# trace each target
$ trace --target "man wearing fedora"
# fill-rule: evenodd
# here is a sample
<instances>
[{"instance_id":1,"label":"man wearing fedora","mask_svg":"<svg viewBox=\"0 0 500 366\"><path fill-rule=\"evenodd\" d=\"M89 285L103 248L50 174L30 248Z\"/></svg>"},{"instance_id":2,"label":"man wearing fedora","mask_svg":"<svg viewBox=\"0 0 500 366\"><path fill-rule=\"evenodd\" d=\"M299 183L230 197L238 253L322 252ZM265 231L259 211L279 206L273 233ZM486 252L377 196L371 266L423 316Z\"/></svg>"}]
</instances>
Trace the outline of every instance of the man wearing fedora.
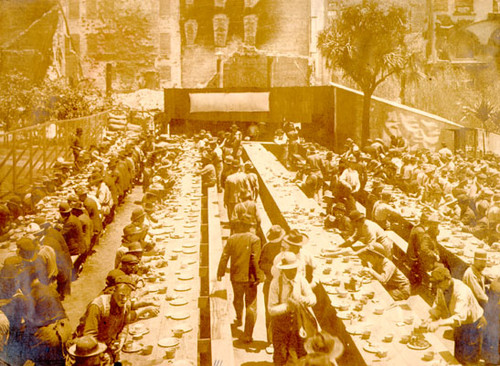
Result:
<instances>
[{"instance_id":1,"label":"man wearing fedora","mask_svg":"<svg viewBox=\"0 0 500 366\"><path fill-rule=\"evenodd\" d=\"M268 311L269 289L273 276L271 272L275 257L280 253L282 246L282 240L286 234L285 230L280 225L273 225L267 233L267 243L263 246L260 258L259 265L260 269L265 273L265 279L263 289L265 308L267 338L269 346L266 348L266 352L271 353L273 352L272 343L271 318Z\"/></svg>"},{"instance_id":2,"label":"man wearing fedora","mask_svg":"<svg viewBox=\"0 0 500 366\"><path fill-rule=\"evenodd\" d=\"M74 160L75 169L78 170L80 169L79 158L80 154L83 149L82 143L81 140L83 132L82 128L78 127L76 130L75 134L72 139L71 145L71 149L73 154Z\"/></svg>"},{"instance_id":3,"label":"man wearing fedora","mask_svg":"<svg viewBox=\"0 0 500 366\"><path fill-rule=\"evenodd\" d=\"M486 290L485 282L485 278L482 272L486 268L487 262L487 252L478 248L474 253L474 257L472 265L468 267L464 274L462 279L465 284L470 287L476 299L484 309L488 302L488 296Z\"/></svg>"},{"instance_id":4,"label":"man wearing fedora","mask_svg":"<svg viewBox=\"0 0 500 366\"><path fill-rule=\"evenodd\" d=\"M216 170L214 166L208 157L202 157L201 160L201 168L199 171L200 176L201 174L202 185L202 189L205 191L207 188L216 186L217 181L217 177Z\"/></svg>"},{"instance_id":5,"label":"man wearing fedora","mask_svg":"<svg viewBox=\"0 0 500 366\"><path fill-rule=\"evenodd\" d=\"M211 162L215 169L216 175L217 188L219 193L223 192L222 191L221 176L223 168L223 153L221 148L217 142L217 138L212 138L209 142Z\"/></svg>"},{"instance_id":6,"label":"man wearing fedora","mask_svg":"<svg viewBox=\"0 0 500 366\"><path fill-rule=\"evenodd\" d=\"M308 243L309 239L307 235L293 228L289 233L283 237L282 244L282 250L274 259L272 270L273 278L279 275L278 265L281 261L286 252L292 252L296 257L299 264L298 269L299 276L304 277L308 283L312 283L314 278L314 266L313 259L310 253L302 248Z\"/></svg>"},{"instance_id":7,"label":"man wearing fedora","mask_svg":"<svg viewBox=\"0 0 500 366\"><path fill-rule=\"evenodd\" d=\"M401 218L401 214L394 208L390 205L392 194L388 188L385 186L381 193L381 199L375 202L372 209L372 220L379 225L382 229L386 230L390 230L390 220Z\"/></svg>"},{"instance_id":8,"label":"man wearing fedora","mask_svg":"<svg viewBox=\"0 0 500 366\"><path fill-rule=\"evenodd\" d=\"M230 219L230 221L235 223L239 221L245 214L249 215L254 223L252 227L254 233L260 238L262 243L264 242L265 238L260 227L261 223L261 218L259 210L256 203L252 198L252 195L250 191L245 191L240 194L241 202L237 203L233 211L233 215Z\"/></svg>"},{"instance_id":9,"label":"man wearing fedora","mask_svg":"<svg viewBox=\"0 0 500 366\"><path fill-rule=\"evenodd\" d=\"M71 208L67 202L61 202L59 206L59 211L61 216L62 228L61 233L63 236L68 247L70 255L78 255L86 252L86 247L81 223L78 218L73 215Z\"/></svg>"},{"instance_id":10,"label":"man wearing fedora","mask_svg":"<svg viewBox=\"0 0 500 366\"><path fill-rule=\"evenodd\" d=\"M123 276L116 279L115 287L111 294L103 294L94 299L88 306L85 313L81 319L76 331L76 337L88 336L92 336L96 338L98 342L103 342L106 346L113 363L119 359L119 354L124 344L126 337L126 332L122 332L126 325L137 318L137 314L131 310L131 295L132 291L135 287L132 279L128 276Z\"/></svg>"},{"instance_id":11,"label":"man wearing fedora","mask_svg":"<svg viewBox=\"0 0 500 366\"><path fill-rule=\"evenodd\" d=\"M79 219L81 224L85 245L85 256L89 253L91 246L92 239L94 232L93 223L88 214L82 203L76 195L70 195L68 198L68 203L72 210L72 214Z\"/></svg>"},{"instance_id":12,"label":"man wearing fedora","mask_svg":"<svg viewBox=\"0 0 500 366\"><path fill-rule=\"evenodd\" d=\"M299 334L298 311L299 307L304 306L314 306L316 303L316 298L308 282L298 271L300 264L298 258L293 252L284 252L276 266L279 271L278 275L274 276L270 286L269 295L268 310L271 317L272 339L274 348L273 359L274 364L278 366L289 365L295 365L301 357L305 356L304 341Z\"/></svg>"},{"instance_id":13,"label":"man wearing fedora","mask_svg":"<svg viewBox=\"0 0 500 366\"><path fill-rule=\"evenodd\" d=\"M422 282L422 274L420 256L421 247L424 235L425 235L427 226L427 221L429 216L429 212L427 210L423 210L421 214L419 223L412 228L409 236L408 243L407 255L410 267L410 273L409 278L412 286L419 286Z\"/></svg>"},{"instance_id":14,"label":"man wearing fedora","mask_svg":"<svg viewBox=\"0 0 500 366\"><path fill-rule=\"evenodd\" d=\"M71 272L73 264L72 263L68 248L64 240L58 231L52 228L50 223L46 222L41 226L35 223L28 225L28 232L36 237L42 248L47 247L52 248L55 254L55 258L57 269L56 281L57 283L57 291L60 295L62 300L63 298L71 293Z\"/></svg>"},{"instance_id":15,"label":"man wearing fedora","mask_svg":"<svg viewBox=\"0 0 500 366\"><path fill-rule=\"evenodd\" d=\"M242 325L243 311L244 305L246 309L244 334L241 340L244 343L250 343L254 340L252 336L257 314L257 286L263 279L263 273L259 267L259 263L261 251L261 243L259 238L248 230L254 224L251 217L245 214L240 220L241 232L237 232L229 237L222 253L218 267L217 278L219 282L225 274L228 262L230 260L230 278L233 289L234 297L233 303L236 314L236 318L233 324L237 327Z\"/></svg>"},{"instance_id":16,"label":"man wearing fedora","mask_svg":"<svg viewBox=\"0 0 500 366\"><path fill-rule=\"evenodd\" d=\"M429 273L435 268L438 263L443 263L443 257L442 259L439 245L437 241L437 237L439 234L439 224L440 220L438 215L435 213L433 213L427 218L426 223L427 227L424 235L423 235L419 253L420 269L422 272L419 277L423 277L425 273Z\"/></svg>"},{"instance_id":17,"label":"man wearing fedora","mask_svg":"<svg viewBox=\"0 0 500 366\"><path fill-rule=\"evenodd\" d=\"M149 232L149 226L146 220L146 213L142 207L137 207L132 211L131 218L131 225L135 226L135 230L139 233L139 238L138 240L142 242L146 247L146 238Z\"/></svg>"},{"instance_id":18,"label":"man wearing fedora","mask_svg":"<svg viewBox=\"0 0 500 366\"><path fill-rule=\"evenodd\" d=\"M102 220L100 213L98 200L87 193L89 193L87 188L83 186L78 186L75 190L76 194L86 210L93 224L93 233L92 238L91 247L94 247L98 242L103 229L103 225Z\"/></svg>"},{"instance_id":19,"label":"man wearing fedora","mask_svg":"<svg viewBox=\"0 0 500 366\"><path fill-rule=\"evenodd\" d=\"M17 240L16 244L17 248L17 254L22 261L21 266L21 271L24 273L28 273L36 278L45 285L50 285L50 277L49 279L47 264L39 254L40 249L36 240L32 235L27 235Z\"/></svg>"},{"instance_id":20,"label":"man wearing fedora","mask_svg":"<svg viewBox=\"0 0 500 366\"><path fill-rule=\"evenodd\" d=\"M337 203L332 205L331 209L325 220L324 225L325 229L336 229L340 231L340 234L345 240L353 234L353 226L350 219L346 214L346 206L342 203Z\"/></svg>"},{"instance_id":21,"label":"man wearing fedora","mask_svg":"<svg viewBox=\"0 0 500 366\"><path fill-rule=\"evenodd\" d=\"M252 161L246 161L244 164L244 171L247 177L248 182L250 187L251 197L252 201L257 201L257 199L259 195L259 184L257 175L254 171L254 168L251 162Z\"/></svg>"},{"instance_id":22,"label":"man wearing fedora","mask_svg":"<svg viewBox=\"0 0 500 366\"><path fill-rule=\"evenodd\" d=\"M58 293L55 289L40 282L32 269L26 270L24 281L21 281L21 291L26 296L24 318L26 325L23 342L30 345L29 350L26 351L27 358L38 364L42 365L47 364L64 365L64 357L62 351L62 347L69 338L71 334L71 327Z\"/></svg>"}]
</instances>

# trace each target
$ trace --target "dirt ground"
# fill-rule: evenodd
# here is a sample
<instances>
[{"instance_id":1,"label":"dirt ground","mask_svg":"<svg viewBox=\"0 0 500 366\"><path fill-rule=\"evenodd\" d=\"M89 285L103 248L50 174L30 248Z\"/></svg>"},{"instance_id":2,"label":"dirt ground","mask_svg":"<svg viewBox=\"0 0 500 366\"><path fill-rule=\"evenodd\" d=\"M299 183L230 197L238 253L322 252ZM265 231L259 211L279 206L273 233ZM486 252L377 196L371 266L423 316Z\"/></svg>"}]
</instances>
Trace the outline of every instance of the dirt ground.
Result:
<instances>
[{"instance_id":1,"label":"dirt ground","mask_svg":"<svg viewBox=\"0 0 500 366\"><path fill-rule=\"evenodd\" d=\"M114 262L116 251L120 245L124 226L130 223L130 218L132 211L138 206L133 202L142 200L142 186L137 186L126 197L122 205L117 208L114 220L106 229L98 244L94 249L94 253L88 257L77 280L72 283L71 295L66 297L63 304L73 329L76 329L79 320L84 313L87 306L100 292L104 287L107 273L114 268Z\"/></svg>"}]
</instances>

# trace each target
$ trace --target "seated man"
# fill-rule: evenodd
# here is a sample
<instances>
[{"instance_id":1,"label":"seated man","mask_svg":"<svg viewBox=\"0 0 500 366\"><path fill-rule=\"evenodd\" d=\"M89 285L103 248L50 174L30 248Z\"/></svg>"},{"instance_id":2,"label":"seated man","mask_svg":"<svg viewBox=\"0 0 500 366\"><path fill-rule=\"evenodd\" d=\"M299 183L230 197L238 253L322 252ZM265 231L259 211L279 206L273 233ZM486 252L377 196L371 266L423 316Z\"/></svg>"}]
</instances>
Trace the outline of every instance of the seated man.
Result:
<instances>
[{"instance_id":1,"label":"seated man","mask_svg":"<svg viewBox=\"0 0 500 366\"><path fill-rule=\"evenodd\" d=\"M85 313L81 319L76 331L78 337L89 335L95 337L97 341L105 344L113 362L117 360L126 338L126 333L121 333L125 326L139 317L147 309L143 309L139 312L134 312L130 301L132 290L135 288L133 282L129 276L123 276L116 279L116 285L112 294L108 294L100 295L89 304Z\"/></svg>"},{"instance_id":2,"label":"seated man","mask_svg":"<svg viewBox=\"0 0 500 366\"><path fill-rule=\"evenodd\" d=\"M390 205L392 195L389 190L383 189L381 195L381 199L375 202L373 206L372 213L372 218L379 226L385 230L389 230L390 224L389 219L393 218L397 218L402 217L400 213Z\"/></svg>"},{"instance_id":3,"label":"seated man","mask_svg":"<svg viewBox=\"0 0 500 366\"><path fill-rule=\"evenodd\" d=\"M346 214L346 208L344 204L340 203L336 203L331 209L325 220L324 225L325 229L337 229L340 231L340 235L345 239L349 237L353 234L353 226L350 219Z\"/></svg>"},{"instance_id":4,"label":"seated man","mask_svg":"<svg viewBox=\"0 0 500 366\"><path fill-rule=\"evenodd\" d=\"M71 328L63 306L60 300L59 295L55 289L41 283L32 272L33 268L26 268L21 275L25 279L21 281L21 289L26 298L25 301L26 311L24 316L26 325L23 343L31 345L26 352L27 358L38 364L46 364L49 362L58 365L64 364L64 356L62 353L62 345L70 338L71 332Z\"/></svg>"}]
</instances>

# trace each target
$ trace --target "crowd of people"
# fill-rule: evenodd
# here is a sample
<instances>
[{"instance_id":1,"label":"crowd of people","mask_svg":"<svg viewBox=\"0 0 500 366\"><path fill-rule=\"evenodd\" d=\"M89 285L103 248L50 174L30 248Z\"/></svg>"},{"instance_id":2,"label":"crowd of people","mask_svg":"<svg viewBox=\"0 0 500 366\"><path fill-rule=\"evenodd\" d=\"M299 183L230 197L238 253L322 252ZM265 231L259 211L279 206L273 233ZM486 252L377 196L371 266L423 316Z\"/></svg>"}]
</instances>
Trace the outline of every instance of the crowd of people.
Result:
<instances>
[{"instance_id":1,"label":"crowd of people","mask_svg":"<svg viewBox=\"0 0 500 366\"><path fill-rule=\"evenodd\" d=\"M343 346L338 339L325 331L319 332L314 314L311 309L318 303L314 290L317 285L313 280L313 268L312 257L305 251L300 250L308 240L307 236L295 230L287 234L281 226L275 224L265 236L261 228L261 214L256 202L259 196L259 181L250 161L242 163L242 152L241 147L242 135L237 126L233 125L230 132L220 132L217 137L212 137L210 133L203 130L194 136L197 147L201 153L203 166L200 170L203 186L217 188L221 195L230 225L231 234L227 239L219 264L217 275L219 281L224 277L229 263L230 280L234 296L233 304L236 316L232 324L233 331L243 326L240 340L244 345L251 347L257 314L258 283L263 283L263 294L265 301L265 317L268 345L265 351L273 355L273 360L275 365L296 364L312 364L320 360L328 365L342 354ZM300 333L301 328L306 336Z\"/></svg>"},{"instance_id":2,"label":"crowd of people","mask_svg":"<svg viewBox=\"0 0 500 366\"><path fill-rule=\"evenodd\" d=\"M114 143L104 144L89 154L78 141L78 149L73 149L74 162L58 161L57 165L64 167L64 175L55 174L54 190L37 194L38 200L28 205L18 205L17 210L6 209L4 233L7 237L17 228L23 231L22 236L16 241L17 253L6 258L0 271L0 364L13 365L110 365L118 361L125 338L124 326L138 317L155 316L158 312L157 304L140 300L144 294L140 288L143 275L150 271L146 261L157 253L154 241L148 233L150 225L156 225L151 215L158 203L170 193L175 181L174 169L182 150L179 144L172 144L152 150L153 137L146 133L116 136ZM71 282L76 280L87 258L100 243L100 239L108 226L113 222L116 210L136 184L142 184L144 194L139 206L132 212L130 223L123 228L122 244L117 251L113 269L106 278L106 287L88 306L76 330L71 328L63 303L64 298L71 294ZM59 218L51 221L41 209L53 193L61 198L58 206ZM72 186L71 193L65 197L57 193L56 188L72 176L78 176L80 184ZM22 218L26 215L33 219L28 223ZM75 135L77 140L82 133L80 128Z\"/></svg>"},{"instance_id":3,"label":"crowd of people","mask_svg":"<svg viewBox=\"0 0 500 366\"><path fill-rule=\"evenodd\" d=\"M434 331L441 326L454 327L456 359L465 364L478 362L482 358L489 364L499 364L499 313L498 292L499 276L491 281L483 275L488 259L488 252L500 249L498 234L500 230L499 159L496 155L487 154L479 158L469 157L462 151L454 153L444 144L436 151L410 148L402 138L391 135L390 142L380 139L370 140L363 149L347 138L343 151L336 154L316 144L304 141L292 123L276 131L274 141L280 149L280 158L284 165L297 172L297 182L307 196L326 205L324 227L339 233L345 240L339 247L355 247L360 243L364 245L356 252L364 259L368 253L367 272L382 283L395 300L406 300L413 290L425 284L436 297L435 306L431 312L428 329ZM439 225L445 221L455 224L456 230L472 234L486 244L486 249L475 250L473 263L459 279L451 279L449 254L438 243ZM393 243L386 230L396 230L408 243L406 258L410 271L405 276L393 262ZM417 224L413 225L402 214L403 207L396 207L392 193L397 190L424 208ZM366 213L360 212L359 205L364 206Z\"/></svg>"},{"instance_id":4,"label":"crowd of people","mask_svg":"<svg viewBox=\"0 0 500 366\"><path fill-rule=\"evenodd\" d=\"M493 249L498 249L497 236L499 202L497 190L499 172L497 158L491 154L478 158L468 158L460 151L454 154L444 144L436 153L426 149L410 149L403 139L390 135L390 144L378 138L362 149L348 138L343 152L336 154L316 144L304 141L293 124L288 123L276 131L274 141L279 149L279 156L286 167L297 172L296 181L307 196L325 205L324 226L339 233L345 239L337 253L354 249L366 265L366 272L383 284L394 300L406 300L423 282L436 299L427 322L428 332L443 326L454 328L456 359L465 364L478 362L481 358L492 365L499 362L499 327L498 278L491 283L482 273L486 266L488 251L475 250L473 263L459 280L451 278L449 261L438 242L439 226L443 219L455 223L460 230L473 234ZM234 132L213 138L204 131L197 137L207 165L213 164L216 178L219 173L224 176L224 203L233 228L219 265L219 277L223 276L227 262L231 261L231 281L235 295L234 307L237 315L233 325L240 326L243 322L243 304L246 308L243 342L251 342L256 309L256 283L264 282L269 345L267 352L273 352L274 361L277 365L296 361L305 355L302 339L296 332L300 327L296 322L308 308L315 304L314 261L303 248L308 235L293 230L286 234L282 228L273 227L267 238L258 233L260 220L251 185L251 163L243 173L240 161L241 136ZM408 223L392 199L392 192L396 189L413 198L424 207L418 223L400 233L408 243L407 259L410 272L405 274L393 261L393 243L386 231ZM366 213L361 212L358 205L365 206ZM219 182L215 177L211 184Z\"/></svg>"},{"instance_id":5,"label":"crowd of people","mask_svg":"<svg viewBox=\"0 0 500 366\"><path fill-rule=\"evenodd\" d=\"M156 224L153 213L175 184L175 168L183 149L167 144L152 151L153 141L149 135L128 138L128 143L97 148L82 162L83 148L80 142L74 144L75 170L89 175L86 183L73 187L73 193L58 204L60 219L52 222L38 212L36 202L44 198L39 191L28 203L5 205L6 236L18 218L30 210L37 215L24 229L24 235L17 240L17 253L5 259L0 275L0 300L1 362L14 365L33 364L102 365L118 363L125 340L124 326L138 318L158 315L158 306L153 302L143 301L142 277L149 272L148 260L158 254L149 229ZM499 364L499 312L500 278L489 282L482 273L488 260L488 250L476 250L473 263L459 280L451 277L450 265L438 242L439 226L445 217L462 230L473 234L493 249L497 248L500 202L497 186L500 174L497 158L492 155L470 160L460 152L454 154L445 146L436 152L410 149L402 139L391 136L390 144L378 139L361 148L348 138L343 152L336 154L316 144L304 141L293 124L288 123L276 132L274 140L283 164L297 173L296 182L308 197L324 205L324 228L341 234L343 241L329 253L355 252L362 260L367 274L382 283L394 300L407 300L414 289L431 284L435 301L426 324L428 332L447 326L454 329L455 356L462 364L473 364L482 359L491 364ZM200 155L200 173L204 192L211 187L217 189L226 209L231 233L223 250L217 273L218 281L226 275L228 265L234 297L235 317L232 330L243 328L240 339L243 344L251 346L257 315L258 284L262 283L268 352L276 365L333 365L342 354L343 346L332 329L322 331L319 323L335 315L329 312L329 299L315 273L315 259L307 250L308 234L294 229L288 231L276 224L263 234L258 204L259 181L251 163L242 161L242 132L235 126L214 136L203 129L193 137L194 144ZM71 291L71 285L113 218L117 207L134 186L142 183L143 198L123 230L122 242L114 259L114 268L106 277L106 287L87 307L76 330L71 328L62 301ZM393 244L386 233L405 220L392 200L392 193L396 188L426 206L417 224L401 234L408 243L407 259L410 270L407 274L393 258ZM61 161L60 181L68 178L72 169Z\"/></svg>"}]
</instances>

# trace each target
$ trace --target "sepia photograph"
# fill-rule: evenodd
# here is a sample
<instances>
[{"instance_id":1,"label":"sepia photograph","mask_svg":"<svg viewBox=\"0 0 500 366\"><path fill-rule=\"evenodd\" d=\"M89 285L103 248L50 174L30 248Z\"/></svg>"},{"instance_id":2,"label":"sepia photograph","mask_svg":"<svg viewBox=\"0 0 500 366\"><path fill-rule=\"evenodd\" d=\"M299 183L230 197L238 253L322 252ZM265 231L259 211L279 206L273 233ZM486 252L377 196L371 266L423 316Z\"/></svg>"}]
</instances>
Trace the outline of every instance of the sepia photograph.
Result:
<instances>
[{"instance_id":1,"label":"sepia photograph","mask_svg":"<svg viewBox=\"0 0 500 366\"><path fill-rule=\"evenodd\" d=\"M0 0L0 366L395 366L500 365L500 0Z\"/></svg>"}]
</instances>

